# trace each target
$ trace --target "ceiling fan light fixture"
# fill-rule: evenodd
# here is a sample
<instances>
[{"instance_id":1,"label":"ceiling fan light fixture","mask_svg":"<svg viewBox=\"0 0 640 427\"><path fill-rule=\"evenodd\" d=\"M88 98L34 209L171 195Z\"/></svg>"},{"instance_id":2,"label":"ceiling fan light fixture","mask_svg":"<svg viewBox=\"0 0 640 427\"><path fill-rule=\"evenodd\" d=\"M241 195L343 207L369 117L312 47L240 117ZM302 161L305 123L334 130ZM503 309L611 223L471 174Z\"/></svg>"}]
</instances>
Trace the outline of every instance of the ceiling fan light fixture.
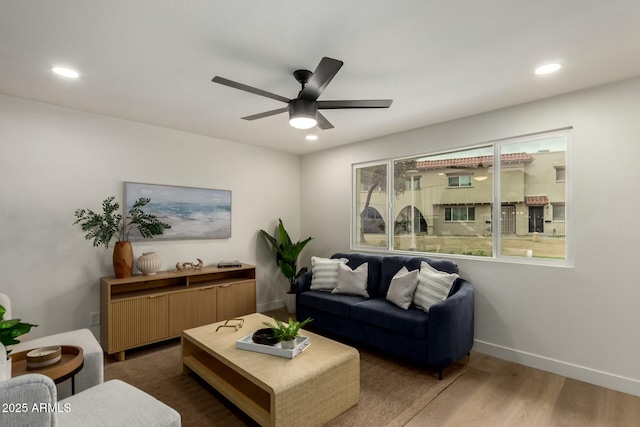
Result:
<instances>
[{"instance_id":1,"label":"ceiling fan light fixture","mask_svg":"<svg viewBox=\"0 0 640 427\"><path fill-rule=\"evenodd\" d=\"M294 99L289 104L289 117L290 115L289 124L298 129L309 129L317 125L316 114L317 116L317 104L314 102L298 99Z\"/></svg>"},{"instance_id":2,"label":"ceiling fan light fixture","mask_svg":"<svg viewBox=\"0 0 640 427\"><path fill-rule=\"evenodd\" d=\"M297 128L298 129L309 129L317 125L317 121L313 118L307 117L291 117L289 121L289 124L293 127Z\"/></svg>"}]
</instances>

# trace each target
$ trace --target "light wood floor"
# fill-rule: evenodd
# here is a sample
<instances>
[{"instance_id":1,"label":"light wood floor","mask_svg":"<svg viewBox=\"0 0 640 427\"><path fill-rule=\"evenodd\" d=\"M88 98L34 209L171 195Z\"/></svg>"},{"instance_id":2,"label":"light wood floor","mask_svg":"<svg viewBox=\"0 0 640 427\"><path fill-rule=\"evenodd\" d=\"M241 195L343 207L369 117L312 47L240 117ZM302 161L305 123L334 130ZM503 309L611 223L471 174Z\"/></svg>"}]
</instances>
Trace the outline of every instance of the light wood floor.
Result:
<instances>
[{"instance_id":1,"label":"light wood floor","mask_svg":"<svg viewBox=\"0 0 640 427\"><path fill-rule=\"evenodd\" d=\"M404 427L615 427L640 427L640 397L633 396L481 354L473 352L466 358L468 370L409 422ZM289 315L284 308L263 313L286 321Z\"/></svg>"},{"instance_id":2,"label":"light wood floor","mask_svg":"<svg viewBox=\"0 0 640 427\"><path fill-rule=\"evenodd\" d=\"M461 377L445 390L404 427L454 427L463 426L512 427L516 426L567 427L607 427L612 426L629 427L640 426L640 398L528 367L472 352L468 360L468 369Z\"/></svg>"}]
</instances>

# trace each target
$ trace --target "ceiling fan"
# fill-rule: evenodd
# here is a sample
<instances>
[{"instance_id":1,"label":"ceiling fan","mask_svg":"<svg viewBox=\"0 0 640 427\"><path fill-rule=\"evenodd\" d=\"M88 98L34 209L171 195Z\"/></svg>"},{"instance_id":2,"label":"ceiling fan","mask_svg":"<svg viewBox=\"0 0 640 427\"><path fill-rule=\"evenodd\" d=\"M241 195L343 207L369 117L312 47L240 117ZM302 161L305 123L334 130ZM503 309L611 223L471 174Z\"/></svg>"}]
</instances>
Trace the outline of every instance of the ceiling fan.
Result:
<instances>
[{"instance_id":1,"label":"ceiling fan","mask_svg":"<svg viewBox=\"0 0 640 427\"><path fill-rule=\"evenodd\" d=\"M301 129L308 129L316 125L322 130L335 128L318 110L329 109L382 108L389 108L394 100L342 100L318 101L319 97L343 65L341 61L324 56L314 72L307 70L297 70L292 73L302 87L296 99L291 99L272 93L217 76L212 79L213 82L283 102L289 106L241 118L247 120L254 120L267 117L289 111L289 122L291 126Z\"/></svg>"}]
</instances>

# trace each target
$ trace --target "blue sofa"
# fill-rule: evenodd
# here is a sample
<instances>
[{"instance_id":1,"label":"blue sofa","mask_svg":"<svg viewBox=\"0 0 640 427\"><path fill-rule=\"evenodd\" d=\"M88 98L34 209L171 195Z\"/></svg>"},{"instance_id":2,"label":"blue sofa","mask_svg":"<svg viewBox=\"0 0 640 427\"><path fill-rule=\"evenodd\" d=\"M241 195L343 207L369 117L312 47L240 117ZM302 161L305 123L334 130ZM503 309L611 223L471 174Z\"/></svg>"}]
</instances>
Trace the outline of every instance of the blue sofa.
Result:
<instances>
[{"instance_id":1,"label":"blue sofa","mask_svg":"<svg viewBox=\"0 0 640 427\"><path fill-rule=\"evenodd\" d=\"M469 353L473 345L474 331L474 291L470 282L460 278L456 279L448 298L432 306L427 313L413 306L405 310L386 300L386 295L393 277L404 265L409 270L420 269L421 262L425 261L438 270L450 273L458 273L458 265L451 261L409 256L385 256L351 253L337 253L330 258L348 258L347 266L354 269L367 261L368 265L367 291L370 298L311 290L312 272L307 272L298 279L296 302L296 319L314 318L313 322L309 325L312 329L368 346L402 359L438 369L442 378L442 368L460 359Z\"/></svg>"}]
</instances>

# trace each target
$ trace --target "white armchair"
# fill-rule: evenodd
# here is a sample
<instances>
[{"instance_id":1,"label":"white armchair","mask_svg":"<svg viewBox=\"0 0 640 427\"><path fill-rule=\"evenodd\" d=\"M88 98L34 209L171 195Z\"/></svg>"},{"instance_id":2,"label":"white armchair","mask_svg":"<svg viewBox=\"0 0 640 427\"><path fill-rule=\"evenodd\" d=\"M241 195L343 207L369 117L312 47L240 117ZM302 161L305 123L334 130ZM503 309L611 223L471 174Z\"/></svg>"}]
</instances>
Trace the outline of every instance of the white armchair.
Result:
<instances>
[{"instance_id":1,"label":"white armchair","mask_svg":"<svg viewBox=\"0 0 640 427\"><path fill-rule=\"evenodd\" d=\"M26 374L0 382L0 401L7 407L0 412L0 426L25 427L48 427L58 426L87 427L121 427L125 426L146 427L180 427L181 421L180 414L168 406L138 389L119 380L108 381L65 399L58 400L55 385L51 379L39 374Z\"/></svg>"},{"instance_id":2,"label":"white armchair","mask_svg":"<svg viewBox=\"0 0 640 427\"><path fill-rule=\"evenodd\" d=\"M75 377L75 391L78 393L104 382L104 356L102 348L94 336L89 329L81 329L72 331L24 341L11 347L11 351L15 353L40 347L55 345L69 345L82 347L84 356L84 366ZM61 398L67 397L71 395L71 381L66 381L57 385L57 396ZM10 298L6 294L0 293L0 304L6 308L5 319L12 319L11 306Z\"/></svg>"}]
</instances>

